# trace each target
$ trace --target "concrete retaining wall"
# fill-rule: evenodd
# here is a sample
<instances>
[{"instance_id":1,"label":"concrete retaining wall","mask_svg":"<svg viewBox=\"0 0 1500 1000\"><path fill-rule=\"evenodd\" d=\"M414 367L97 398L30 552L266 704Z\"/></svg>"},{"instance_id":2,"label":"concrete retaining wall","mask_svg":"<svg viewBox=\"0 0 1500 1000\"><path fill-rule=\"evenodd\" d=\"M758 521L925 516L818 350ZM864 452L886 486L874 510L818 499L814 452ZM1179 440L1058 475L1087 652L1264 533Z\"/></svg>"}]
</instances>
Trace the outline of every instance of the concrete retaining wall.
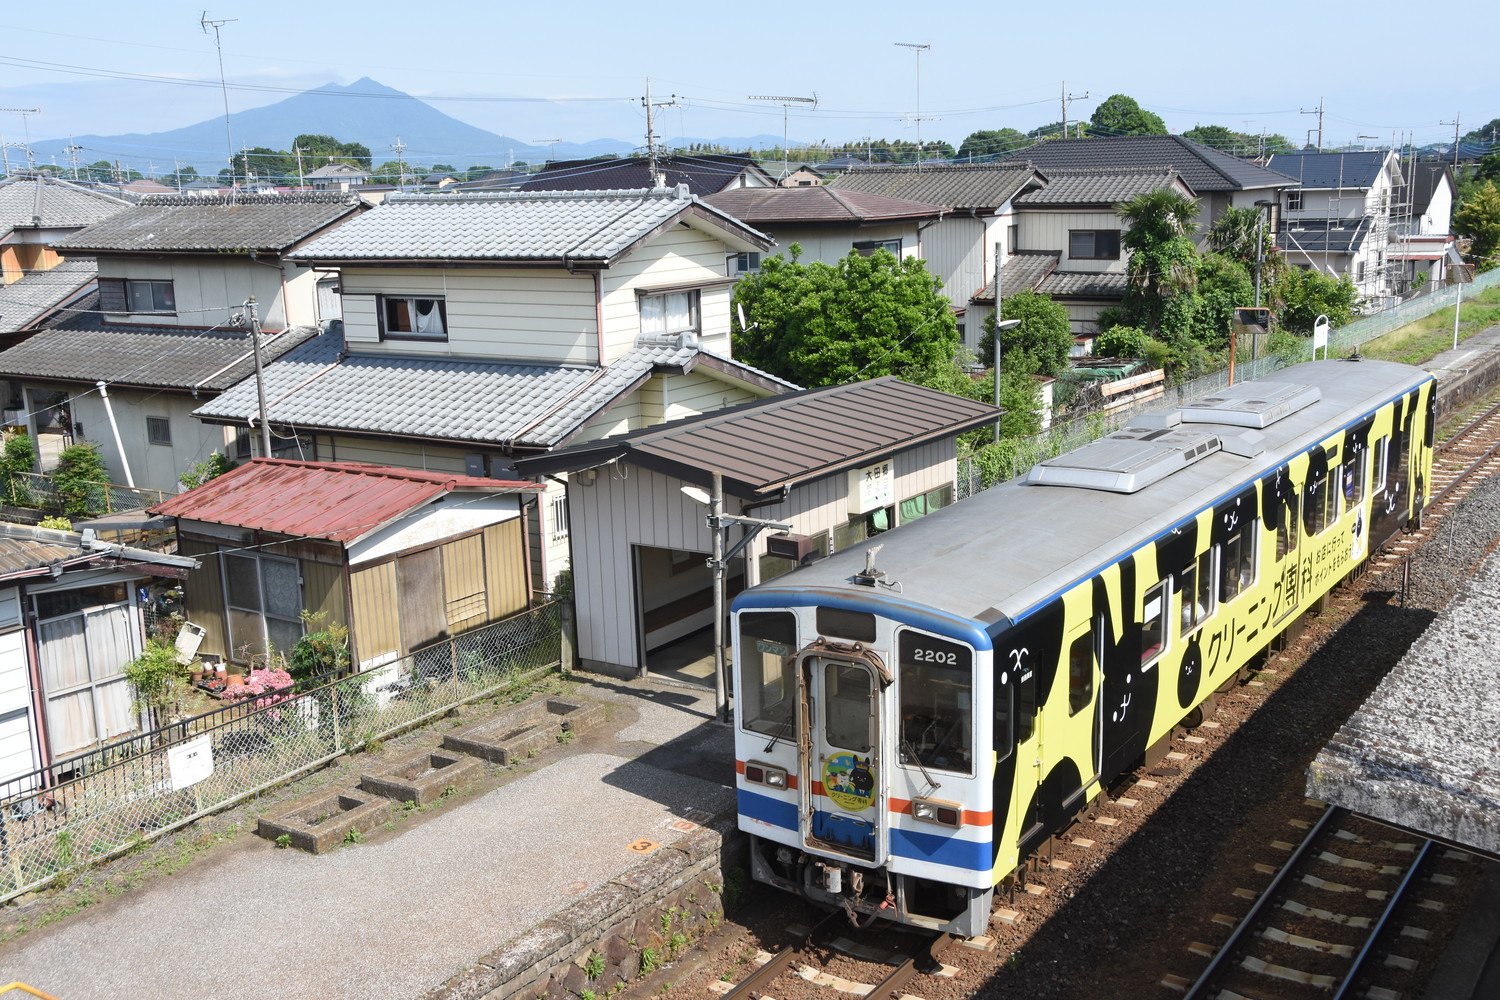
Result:
<instances>
[{"instance_id":1,"label":"concrete retaining wall","mask_svg":"<svg viewBox=\"0 0 1500 1000\"><path fill-rule=\"evenodd\" d=\"M604 997L617 982L633 982L642 972L643 954L650 948L661 965L672 959L672 939L680 934L688 945L723 920L724 868L743 860L745 844L731 814L683 838L676 845L660 847L626 873L591 892L521 936L506 943L480 959L478 964L425 995L423 1000L518 1000L575 998L586 989ZM590 959L597 953L603 957L602 968L596 959L593 977L589 975Z\"/></svg>"}]
</instances>

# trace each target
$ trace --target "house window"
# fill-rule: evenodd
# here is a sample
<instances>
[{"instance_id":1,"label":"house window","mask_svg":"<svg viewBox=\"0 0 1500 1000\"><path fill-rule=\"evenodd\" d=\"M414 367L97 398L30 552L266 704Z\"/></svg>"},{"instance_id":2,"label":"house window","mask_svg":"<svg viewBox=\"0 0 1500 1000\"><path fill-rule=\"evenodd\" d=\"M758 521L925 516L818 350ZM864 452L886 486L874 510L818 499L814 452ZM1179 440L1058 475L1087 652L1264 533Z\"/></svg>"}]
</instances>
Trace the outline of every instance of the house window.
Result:
<instances>
[{"instance_id":1,"label":"house window","mask_svg":"<svg viewBox=\"0 0 1500 1000\"><path fill-rule=\"evenodd\" d=\"M1069 230L1069 257L1075 259L1118 259L1120 255L1120 234L1118 230Z\"/></svg>"},{"instance_id":2,"label":"house window","mask_svg":"<svg viewBox=\"0 0 1500 1000\"><path fill-rule=\"evenodd\" d=\"M1299 190L1287 191L1287 209L1290 211L1297 211L1302 210L1304 206L1303 199L1303 192Z\"/></svg>"},{"instance_id":3,"label":"house window","mask_svg":"<svg viewBox=\"0 0 1500 1000\"><path fill-rule=\"evenodd\" d=\"M170 420L163 417L146 416L146 424L148 443L152 445L170 446L172 444Z\"/></svg>"},{"instance_id":4,"label":"house window","mask_svg":"<svg viewBox=\"0 0 1500 1000\"><path fill-rule=\"evenodd\" d=\"M175 313L174 283L170 280L102 278L98 280L100 311L108 313Z\"/></svg>"},{"instance_id":5,"label":"house window","mask_svg":"<svg viewBox=\"0 0 1500 1000\"><path fill-rule=\"evenodd\" d=\"M1019 228L1018 224L1011 224L1007 230L1007 254L1015 254L1019 248Z\"/></svg>"},{"instance_id":6,"label":"house window","mask_svg":"<svg viewBox=\"0 0 1500 1000\"><path fill-rule=\"evenodd\" d=\"M731 274L735 275L758 272L761 262L761 254L757 252L748 252L734 255L731 259Z\"/></svg>"},{"instance_id":7,"label":"house window","mask_svg":"<svg viewBox=\"0 0 1500 1000\"><path fill-rule=\"evenodd\" d=\"M886 250L899 259L901 256L902 242L899 238L890 240L862 241L853 243L853 248L860 256L867 257L873 256L878 250Z\"/></svg>"},{"instance_id":8,"label":"house window","mask_svg":"<svg viewBox=\"0 0 1500 1000\"><path fill-rule=\"evenodd\" d=\"M381 295L378 299L382 339L394 339L447 340L446 307L444 299L435 297L413 297Z\"/></svg>"},{"instance_id":9,"label":"house window","mask_svg":"<svg viewBox=\"0 0 1500 1000\"><path fill-rule=\"evenodd\" d=\"M550 504L551 508L552 532L551 532L553 540L560 540L568 537L570 530L569 514L566 493L562 493L551 498Z\"/></svg>"},{"instance_id":10,"label":"house window","mask_svg":"<svg viewBox=\"0 0 1500 1000\"><path fill-rule=\"evenodd\" d=\"M299 565L296 560L256 553L224 552L220 561L222 569L227 621L229 626L229 658L236 662L244 662L271 649L288 654L303 634L301 584Z\"/></svg>"},{"instance_id":11,"label":"house window","mask_svg":"<svg viewBox=\"0 0 1500 1000\"><path fill-rule=\"evenodd\" d=\"M698 289L642 294L639 299L641 331L643 336L667 337L700 332L700 293Z\"/></svg>"},{"instance_id":12,"label":"house window","mask_svg":"<svg viewBox=\"0 0 1500 1000\"><path fill-rule=\"evenodd\" d=\"M953 502L953 488L950 483L903 501L900 505L900 523L906 523L949 505Z\"/></svg>"},{"instance_id":13,"label":"house window","mask_svg":"<svg viewBox=\"0 0 1500 1000\"><path fill-rule=\"evenodd\" d=\"M884 507L859 515L852 516L848 522L835 528L834 541L834 551L841 551L889 529L892 525L893 507Z\"/></svg>"},{"instance_id":14,"label":"house window","mask_svg":"<svg viewBox=\"0 0 1500 1000\"><path fill-rule=\"evenodd\" d=\"M1355 279L1356 283L1361 283L1365 281L1366 277L1366 261L1359 261L1356 265L1356 270Z\"/></svg>"},{"instance_id":15,"label":"house window","mask_svg":"<svg viewBox=\"0 0 1500 1000\"><path fill-rule=\"evenodd\" d=\"M131 605L125 587L104 586L35 595L37 650L46 704L50 746L55 755L66 754L137 728L129 685L122 667L140 654L140 626L138 613Z\"/></svg>"}]
</instances>

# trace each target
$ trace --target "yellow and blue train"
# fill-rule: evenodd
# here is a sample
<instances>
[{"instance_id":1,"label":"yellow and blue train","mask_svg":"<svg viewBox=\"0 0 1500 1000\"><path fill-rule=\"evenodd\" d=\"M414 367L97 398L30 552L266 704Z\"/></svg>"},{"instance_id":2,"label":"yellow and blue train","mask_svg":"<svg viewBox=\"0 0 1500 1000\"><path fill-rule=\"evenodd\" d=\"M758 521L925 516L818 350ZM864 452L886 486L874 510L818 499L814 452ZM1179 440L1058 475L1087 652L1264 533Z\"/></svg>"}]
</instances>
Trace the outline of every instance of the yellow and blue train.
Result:
<instances>
[{"instance_id":1,"label":"yellow and blue train","mask_svg":"<svg viewBox=\"0 0 1500 1000\"><path fill-rule=\"evenodd\" d=\"M1177 726L1198 724L1206 702L1392 534L1421 513L1431 472L1435 411L1435 380L1419 368L1355 359L1305 363L1173 409L1145 414L1125 429L1034 467L1028 475L740 594L733 604L738 825L751 836L754 878L858 915L972 936L985 932L994 889L1118 776L1160 753Z\"/></svg>"}]
</instances>

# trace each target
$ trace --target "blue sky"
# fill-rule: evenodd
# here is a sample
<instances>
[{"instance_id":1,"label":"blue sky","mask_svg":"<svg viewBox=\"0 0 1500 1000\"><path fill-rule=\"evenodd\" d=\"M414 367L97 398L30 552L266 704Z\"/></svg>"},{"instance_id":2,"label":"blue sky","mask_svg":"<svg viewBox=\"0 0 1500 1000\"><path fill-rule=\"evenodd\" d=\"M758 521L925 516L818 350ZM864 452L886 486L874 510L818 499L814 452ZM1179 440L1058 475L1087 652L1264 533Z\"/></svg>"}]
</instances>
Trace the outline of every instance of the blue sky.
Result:
<instances>
[{"instance_id":1,"label":"blue sky","mask_svg":"<svg viewBox=\"0 0 1500 1000\"><path fill-rule=\"evenodd\" d=\"M1086 118L1107 95L1124 92L1163 117L1174 132L1211 122L1251 133L1266 129L1302 142L1317 116L1299 114L1326 99L1325 143L1335 146L1365 134L1387 144L1397 132L1422 143L1451 139L1455 113L1468 129L1500 116L1500 79L1492 61L1500 4L1469 4L1458 27L1431 4L1267 2L1235 6L1165 0L1145 7L1077 0L1072 4L911 3L777 5L574 3L300 4L291 18L278 3L208 8L209 18L238 18L221 29L231 111L271 103L287 95L232 88L241 85L305 88L368 77L423 98L455 118L524 141L611 138L643 142L644 114L638 102L648 76L657 95L682 94L682 107L661 112L663 134L711 137L781 133L781 108L747 99L751 95L818 96L818 110L791 113L793 141L917 138L917 54L895 42L930 44L920 57L921 134L958 144L972 130L1007 126L1025 130L1058 119L1061 87L1079 96L1069 116ZM198 25L203 6L164 2L134 6L83 0L66 5L11 4L0 10L0 107L39 107L39 116L0 113L0 133L8 141L100 134L164 131L222 113L214 42ZM91 76L97 72L165 77L205 86Z\"/></svg>"}]
</instances>

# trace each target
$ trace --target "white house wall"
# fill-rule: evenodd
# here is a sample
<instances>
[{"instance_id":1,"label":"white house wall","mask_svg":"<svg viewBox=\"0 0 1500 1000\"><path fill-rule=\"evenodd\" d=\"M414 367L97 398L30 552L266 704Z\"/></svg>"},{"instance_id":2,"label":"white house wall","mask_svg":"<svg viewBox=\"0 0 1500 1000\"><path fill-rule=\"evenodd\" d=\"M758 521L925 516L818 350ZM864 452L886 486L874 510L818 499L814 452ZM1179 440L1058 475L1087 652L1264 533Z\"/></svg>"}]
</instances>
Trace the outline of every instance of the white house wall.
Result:
<instances>
[{"instance_id":1,"label":"white house wall","mask_svg":"<svg viewBox=\"0 0 1500 1000\"><path fill-rule=\"evenodd\" d=\"M927 261L927 269L943 282L942 292L954 305L963 306L989 280L986 272L990 264L988 245L991 241L989 226L985 219L973 217L965 213L954 212L921 231L920 255Z\"/></svg>"},{"instance_id":2,"label":"white house wall","mask_svg":"<svg viewBox=\"0 0 1500 1000\"><path fill-rule=\"evenodd\" d=\"M790 260L790 248L793 243L800 245L803 252L798 261L805 264L817 261L829 264L835 264L850 253L855 242L901 240L901 258L921 256L918 227L912 222L862 227L811 227L777 226L768 234L775 238L777 245L767 256L779 255Z\"/></svg>"},{"instance_id":3,"label":"white house wall","mask_svg":"<svg viewBox=\"0 0 1500 1000\"><path fill-rule=\"evenodd\" d=\"M716 236L679 224L629 254L602 274L604 330L604 363L608 364L635 347L641 332L637 290L720 280L726 276L726 244ZM727 356L729 352L730 300L732 289L727 285L703 289L700 296L701 336L704 348Z\"/></svg>"},{"instance_id":4,"label":"white house wall","mask_svg":"<svg viewBox=\"0 0 1500 1000\"><path fill-rule=\"evenodd\" d=\"M615 465L596 470L591 476L574 475L569 497L572 526L575 600L578 611L578 652L587 666L632 674L638 671L639 631L635 592L635 546L706 554L712 551L712 535L705 523L706 509L680 492L684 481L632 465ZM753 516L792 523L795 534L819 534L849 522L847 476L842 472L794 489L788 501L752 510ZM953 483L956 469L954 440L948 437L895 455L895 504L935 488ZM758 562L766 547L763 532L744 551L747 586L759 582ZM726 497L726 513L741 513L740 503Z\"/></svg>"},{"instance_id":5,"label":"white house wall","mask_svg":"<svg viewBox=\"0 0 1500 1000\"><path fill-rule=\"evenodd\" d=\"M226 324L233 314L244 312L243 303L252 295L256 296L259 319L264 330L282 330L288 326L283 296L282 269L227 255L220 257L99 257L99 278L172 280L176 314L108 314L108 321L141 325L207 328ZM313 311L309 310L302 322L312 322ZM288 275L288 285L298 275Z\"/></svg>"},{"instance_id":6,"label":"white house wall","mask_svg":"<svg viewBox=\"0 0 1500 1000\"><path fill-rule=\"evenodd\" d=\"M349 566L355 566L421 546L435 544L456 536L471 533L492 525L515 519L520 516L520 502L516 494L489 495L471 492L449 492L434 502L386 527L347 546Z\"/></svg>"},{"instance_id":7,"label":"white house wall","mask_svg":"<svg viewBox=\"0 0 1500 1000\"><path fill-rule=\"evenodd\" d=\"M192 396L112 387L108 398L136 487L177 493L180 477L194 465L207 460L214 452L227 453L233 430L222 426L202 423L191 414L203 401ZM97 390L81 391L74 389L71 404L72 420L83 428L76 437L96 444L113 483L125 486L127 479L105 403ZM170 428L171 445L148 444L146 417L166 418Z\"/></svg>"},{"instance_id":8,"label":"white house wall","mask_svg":"<svg viewBox=\"0 0 1500 1000\"><path fill-rule=\"evenodd\" d=\"M32 771L39 766L38 752L39 742L34 723L27 646L21 620L17 588L11 587L0 592L0 626L11 630L0 634L0 794L14 793L25 789L7 786L3 783Z\"/></svg>"},{"instance_id":9,"label":"white house wall","mask_svg":"<svg viewBox=\"0 0 1500 1000\"><path fill-rule=\"evenodd\" d=\"M542 362L596 363L598 343L594 280L589 274L570 274L563 269L529 269L345 268L341 274L345 339L363 353L389 352L402 355L480 357ZM448 328L447 341L404 339L381 341L376 296L382 294L444 298Z\"/></svg>"},{"instance_id":10,"label":"white house wall","mask_svg":"<svg viewBox=\"0 0 1500 1000\"><path fill-rule=\"evenodd\" d=\"M1105 273L1123 273L1126 265L1124 248L1118 259L1074 258L1069 255L1069 232L1075 230L1105 231L1110 230L1123 234L1124 224L1114 212L1059 211L1023 209L1019 214L1019 248L1025 250L1060 251L1062 255L1056 270L1068 272Z\"/></svg>"}]
</instances>

